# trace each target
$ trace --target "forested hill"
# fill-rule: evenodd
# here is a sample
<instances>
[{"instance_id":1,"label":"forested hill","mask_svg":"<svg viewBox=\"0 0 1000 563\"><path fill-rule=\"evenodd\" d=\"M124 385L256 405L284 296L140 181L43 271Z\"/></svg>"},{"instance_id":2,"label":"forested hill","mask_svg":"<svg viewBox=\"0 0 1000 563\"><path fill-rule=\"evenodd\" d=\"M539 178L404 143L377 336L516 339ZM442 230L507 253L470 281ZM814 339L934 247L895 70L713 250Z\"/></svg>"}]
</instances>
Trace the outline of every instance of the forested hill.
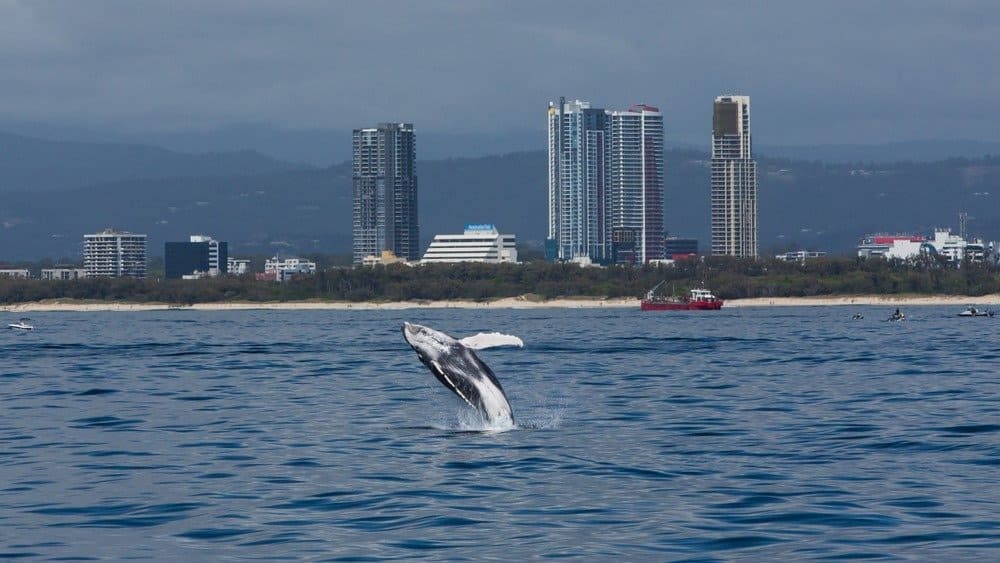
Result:
<instances>
[{"instance_id":1,"label":"forested hill","mask_svg":"<svg viewBox=\"0 0 1000 563\"><path fill-rule=\"evenodd\" d=\"M0 262L21 259L80 257L83 235L109 226L148 234L150 255L161 255L166 240L185 240L189 234L207 234L230 242L231 255L349 251L351 240L351 166L346 163L322 169L274 170L266 173L122 180L55 192L15 192L4 194L0 208ZM958 212L969 212L969 233L1000 240L1000 158L954 159L936 162L879 164L830 164L759 157L760 237L762 252L795 247L848 253L862 234L879 231L911 231L925 233L936 227L958 228ZM546 230L546 157L543 150L479 158L419 161L418 165L420 233L425 243L436 233L460 232L465 223L495 223L502 232L516 234L519 242L540 245ZM677 149L665 153L666 209L664 222L673 235L698 238L705 248L709 234L709 170L706 153Z\"/></svg>"},{"instance_id":2,"label":"forested hill","mask_svg":"<svg viewBox=\"0 0 1000 563\"><path fill-rule=\"evenodd\" d=\"M304 165L285 162L248 150L195 154L173 151L148 145L115 143L91 143L47 140L0 132L0 193L16 191L33 192L79 188L84 186L121 180L250 175L305 168Z\"/></svg>"}]
</instances>

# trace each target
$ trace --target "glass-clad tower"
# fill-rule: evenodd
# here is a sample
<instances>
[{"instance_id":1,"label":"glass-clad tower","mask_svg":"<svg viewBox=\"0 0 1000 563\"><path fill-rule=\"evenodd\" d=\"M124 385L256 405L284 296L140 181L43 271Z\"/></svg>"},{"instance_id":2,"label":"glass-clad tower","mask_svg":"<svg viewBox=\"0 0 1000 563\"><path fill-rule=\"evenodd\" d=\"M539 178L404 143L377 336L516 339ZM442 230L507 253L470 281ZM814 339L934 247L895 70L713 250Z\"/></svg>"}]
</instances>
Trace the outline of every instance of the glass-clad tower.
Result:
<instances>
[{"instance_id":1,"label":"glass-clad tower","mask_svg":"<svg viewBox=\"0 0 1000 563\"><path fill-rule=\"evenodd\" d=\"M752 159L750 121L750 96L718 96L714 101L711 164L711 250L713 255L724 255L742 257L756 257L758 253L758 190L756 162Z\"/></svg>"},{"instance_id":2,"label":"glass-clad tower","mask_svg":"<svg viewBox=\"0 0 1000 563\"><path fill-rule=\"evenodd\" d=\"M547 257L553 260L589 260L596 263L621 262L642 263L663 257L663 118L657 107L637 104L625 111L609 111L591 107L588 102L577 100L568 103L561 97L559 104L550 103L548 110L548 224Z\"/></svg>"},{"instance_id":3,"label":"glass-clad tower","mask_svg":"<svg viewBox=\"0 0 1000 563\"><path fill-rule=\"evenodd\" d=\"M608 164L610 154L609 131L609 116L605 110L590 107L589 102L577 100L568 103L562 97L558 107L550 103L548 113L548 158L549 186L548 190L549 212L548 245L551 259L568 260L586 258L599 263L609 258L610 227L607 192L610 172Z\"/></svg>"},{"instance_id":4,"label":"glass-clad tower","mask_svg":"<svg viewBox=\"0 0 1000 563\"><path fill-rule=\"evenodd\" d=\"M412 261L419 260L419 231L417 209L417 185L414 128L410 123L379 123L376 128L355 129L353 133L353 225L353 262L359 265L366 256L379 256L383 250L390 250L398 257Z\"/></svg>"}]
</instances>

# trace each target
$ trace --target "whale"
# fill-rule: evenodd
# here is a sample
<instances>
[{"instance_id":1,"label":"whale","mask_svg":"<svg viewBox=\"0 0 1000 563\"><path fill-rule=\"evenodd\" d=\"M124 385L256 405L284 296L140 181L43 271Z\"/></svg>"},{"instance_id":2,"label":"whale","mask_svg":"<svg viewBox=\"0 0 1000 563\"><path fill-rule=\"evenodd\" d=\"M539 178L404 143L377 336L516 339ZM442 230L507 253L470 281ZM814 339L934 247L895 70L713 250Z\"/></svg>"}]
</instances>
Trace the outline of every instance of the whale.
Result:
<instances>
[{"instance_id":1,"label":"whale","mask_svg":"<svg viewBox=\"0 0 1000 563\"><path fill-rule=\"evenodd\" d=\"M417 354L419 359L443 385L469 405L477 410L487 424L497 426L513 426L514 420L511 407L502 386L491 369L479 359L473 350L499 346L524 346L517 337L495 333L489 334L480 334L460 340L442 332L422 325L405 322L402 330L405 339Z\"/></svg>"}]
</instances>

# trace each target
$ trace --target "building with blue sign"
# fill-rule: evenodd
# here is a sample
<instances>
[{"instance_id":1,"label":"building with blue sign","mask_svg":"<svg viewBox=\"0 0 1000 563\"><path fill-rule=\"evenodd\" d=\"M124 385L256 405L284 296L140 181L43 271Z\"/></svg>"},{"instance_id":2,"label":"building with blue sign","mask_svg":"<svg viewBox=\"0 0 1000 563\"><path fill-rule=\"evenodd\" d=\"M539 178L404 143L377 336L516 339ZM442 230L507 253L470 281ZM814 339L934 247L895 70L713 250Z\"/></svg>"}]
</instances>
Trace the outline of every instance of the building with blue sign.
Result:
<instances>
[{"instance_id":1,"label":"building with blue sign","mask_svg":"<svg viewBox=\"0 0 1000 563\"><path fill-rule=\"evenodd\" d=\"M464 234L452 234L436 235L420 263L444 263L467 262L498 263L517 263L517 255L515 235L501 235L493 224L465 224Z\"/></svg>"}]
</instances>

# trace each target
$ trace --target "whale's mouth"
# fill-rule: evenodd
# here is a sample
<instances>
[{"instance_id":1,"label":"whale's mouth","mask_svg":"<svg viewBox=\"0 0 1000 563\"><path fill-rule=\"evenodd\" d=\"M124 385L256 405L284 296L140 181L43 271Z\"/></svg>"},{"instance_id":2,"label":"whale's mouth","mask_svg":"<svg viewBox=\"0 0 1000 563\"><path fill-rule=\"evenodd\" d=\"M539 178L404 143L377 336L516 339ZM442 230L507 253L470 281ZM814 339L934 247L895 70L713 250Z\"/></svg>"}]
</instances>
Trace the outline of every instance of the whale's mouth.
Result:
<instances>
[{"instance_id":1,"label":"whale's mouth","mask_svg":"<svg viewBox=\"0 0 1000 563\"><path fill-rule=\"evenodd\" d=\"M402 331L405 339L414 349L416 349L416 345L413 339L419 335L420 329L419 325L414 325L408 322L404 322Z\"/></svg>"}]
</instances>

